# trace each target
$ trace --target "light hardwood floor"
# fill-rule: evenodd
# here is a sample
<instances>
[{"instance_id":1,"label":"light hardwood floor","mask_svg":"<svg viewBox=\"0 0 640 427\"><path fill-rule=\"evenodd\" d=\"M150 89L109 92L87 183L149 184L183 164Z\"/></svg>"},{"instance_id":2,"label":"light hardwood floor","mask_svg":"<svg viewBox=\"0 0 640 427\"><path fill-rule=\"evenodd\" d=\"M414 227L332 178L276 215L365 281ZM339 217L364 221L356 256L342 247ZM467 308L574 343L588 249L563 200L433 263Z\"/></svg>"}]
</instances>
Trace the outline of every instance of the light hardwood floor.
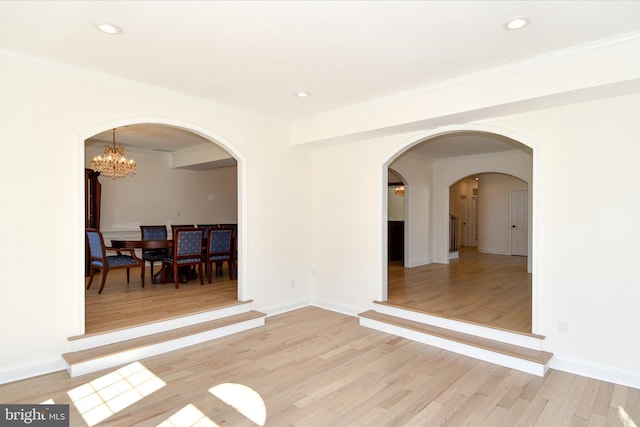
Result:
<instances>
[{"instance_id":1,"label":"light hardwood floor","mask_svg":"<svg viewBox=\"0 0 640 427\"><path fill-rule=\"evenodd\" d=\"M448 265L434 264L406 269L399 263L389 263L389 302L406 308L495 327L527 333L531 333L531 275L526 272L527 257L494 255L478 253L474 248L461 248L459 259L453 260ZM213 277L213 284L200 285L197 279L181 285L177 291L172 284L153 285L148 275L146 287L142 290L139 274L135 269L131 273L131 283L127 286L125 270L115 270L109 273L108 281L102 294L97 293L101 276L97 275L91 288L85 292L85 321L87 334L103 332L226 306L237 301L237 280L229 281L226 266L222 276Z\"/></svg>"},{"instance_id":2,"label":"light hardwood floor","mask_svg":"<svg viewBox=\"0 0 640 427\"><path fill-rule=\"evenodd\" d=\"M101 273L96 275L90 289L85 291L85 333L90 334L104 332L203 311L223 307L237 302L237 280L228 280L228 273L225 267L221 276L212 276L212 284L208 284L205 276L204 286L200 285L199 279L190 280L176 289L173 283L161 284L151 284L148 267L145 288L141 287L140 269L132 269L130 275L130 284L126 283L126 270L122 269L109 272L103 294L98 294Z\"/></svg>"},{"instance_id":3,"label":"light hardwood floor","mask_svg":"<svg viewBox=\"0 0 640 427\"><path fill-rule=\"evenodd\" d=\"M115 369L73 378L61 372L0 386L0 403L37 403L49 400L61 404L70 404L71 426L87 425L77 407L105 409L103 426L155 426L183 411L200 414L220 426L408 426L500 426L640 426L640 390L552 370L543 378L480 361L360 326L356 318L312 307L308 307L268 318L263 327L140 361L145 371L110 386ZM225 383L245 385L252 393L242 394L242 387L235 386L233 396L215 395L208 390ZM86 397L74 403L68 392ZM147 376L134 392L129 387L140 383L141 373ZM246 412L256 423L239 411L253 408L256 412ZM135 403L127 397L137 395ZM194 424L175 422L181 426Z\"/></svg>"},{"instance_id":4,"label":"light hardwood floor","mask_svg":"<svg viewBox=\"0 0 640 427\"><path fill-rule=\"evenodd\" d=\"M446 317L519 332L531 333L532 313L531 274L527 273L527 257L482 254L469 246L460 249L460 257L450 261L449 265L433 264L411 268L404 268L400 262L390 262L388 280L388 302L402 307Z\"/></svg>"}]
</instances>

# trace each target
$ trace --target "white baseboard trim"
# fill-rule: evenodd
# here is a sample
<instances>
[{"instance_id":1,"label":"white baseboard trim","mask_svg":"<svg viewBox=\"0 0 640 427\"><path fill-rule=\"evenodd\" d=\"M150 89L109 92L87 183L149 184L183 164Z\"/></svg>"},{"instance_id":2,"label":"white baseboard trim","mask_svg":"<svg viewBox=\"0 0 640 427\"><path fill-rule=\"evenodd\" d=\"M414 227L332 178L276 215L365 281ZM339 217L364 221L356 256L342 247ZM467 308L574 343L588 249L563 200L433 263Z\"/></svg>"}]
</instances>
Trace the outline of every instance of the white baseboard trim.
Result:
<instances>
[{"instance_id":1,"label":"white baseboard trim","mask_svg":"<svg viewBox=\"0 0 640 427\"><path fill-rule=\"evenodd\" d=\"M339 304L332 301L321 298L312 298L310 305L320 308L346 315L356 317L360 313L368 309L343 304Z\"/></svg>"},{"instance_id":2,"label":"white baseboard trim","mask_svg":"<svg viewBox=\"0 0 640 427\"><path fill-rule=\"evenodd\" d=\"M291 301L286 303L263 307L256 307L255 309L261 312L266 314L268 317L284 313L291 311L309 306L311 304L309 298L302 298L302 299Z\"/></svg>"},{"instance_id":3,"label":"white baseboard trim","mask_svg":"<svg viewBox=\"0 0 640 427\"><path fill-rule=\"evenodd\" d=\"M55 372L64 371L66 367L64 360L60 357L50 359L21 365L17 365L4 369L0 373L0 384L4 384L30 378L41 375L49 374Z\"/></svg>"},{"instance_id":4,"label":"white baseboard trim","mask_svg":"<svg viewBox=\"0 0 640 427\"><path fill-rule=\"evenodd\" d=\"M504 255L511 255L511 253L507 251L501 250L495 250L482 248L478 247L477 250L478 252L487 254Z\"/></svg>"},{"instance_id":5,"label":"white baseboard trim","mask_svg":"<svg viewBox=\"0 0 640 427\"><path fill-rule=\"evenodd\" d=\"M453 251L455 252L449 252L448 258L450 259L448 260L454 259L458 259L459 257L459 252L457 251Z\"/></svg>"},{"instance_id":6,"label":"white baseboard trim","mask_svg":"<svg viewBox=\"0 0 640 427\"><path fill-rule=\"evenodd\" d=\"M550 363L550 368L570 373L600 380L638 389L640 389L640 372L634 371L623 370L609 367L582 360L561 357L555 354Z\"/></svg>"},{"instance_id":7,"label":"white baseboard trim","mask_svg":"<svg viewBox=\"0 0 640 427\"><path fill-rule=\"evenodd\" d=\"M410 268L416 267L424 265L428 265L432 263L433 263L433 259L429 258L428 259L414 260L409 260L405 263L405 267Z\"/></svg>"}]
</instances>

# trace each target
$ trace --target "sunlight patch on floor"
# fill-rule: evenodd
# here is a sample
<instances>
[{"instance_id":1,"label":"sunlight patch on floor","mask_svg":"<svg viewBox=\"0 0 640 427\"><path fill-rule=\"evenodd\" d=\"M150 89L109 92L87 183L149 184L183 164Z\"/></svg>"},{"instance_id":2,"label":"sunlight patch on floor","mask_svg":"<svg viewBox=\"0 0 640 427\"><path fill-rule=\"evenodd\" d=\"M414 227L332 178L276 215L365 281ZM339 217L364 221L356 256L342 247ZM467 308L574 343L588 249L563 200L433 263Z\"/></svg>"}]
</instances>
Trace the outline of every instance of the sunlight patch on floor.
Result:
<instances>
[{"instance_id":1,"label":"sunlight patch on floor","mask_svg":"<svg viewBox=\"0 0 640 427\"><path fill-rule=\"evenodd\" d=\"M621 422L621 425L625 427L637 427L637 425L632 419L630 416L622 406L618 406L618 416Z\"/></svg>"},{"instance_id":2,"label":"sunlight patch on floor","mask_svg":"<svg viewBox=\"0 0 640 427\"><path fill-rule=\"evenodd\" d=\"M135 362L71 390L67 392L72 401L86 422L91 427L165 386L164 382L138 362Z\"/></svg>"},{"instance_id":3,"label":"sunlight patch on floor","mask_svg":"<svg viewBox=\"0 0 640 427\"><path fill-rule=\"evenodd\" d=\"M219 427L219 425L214 422L192 404L189 404L176 413L157 427Z\"/></svg>"},{"instance_id":4,"label":"sunlight patch on floor","mask_svg":"<svg viewBox=\"0 0 640 427\"><path fill-rule=\"evenodd\" d=\"M264 426L266 419L266 407L264 401L260 395L250 387L241 384L229 383L223 383L212 388L208 391L227 404L235 409L240 413L259 426Z\"/></svg>"}]
</instances>

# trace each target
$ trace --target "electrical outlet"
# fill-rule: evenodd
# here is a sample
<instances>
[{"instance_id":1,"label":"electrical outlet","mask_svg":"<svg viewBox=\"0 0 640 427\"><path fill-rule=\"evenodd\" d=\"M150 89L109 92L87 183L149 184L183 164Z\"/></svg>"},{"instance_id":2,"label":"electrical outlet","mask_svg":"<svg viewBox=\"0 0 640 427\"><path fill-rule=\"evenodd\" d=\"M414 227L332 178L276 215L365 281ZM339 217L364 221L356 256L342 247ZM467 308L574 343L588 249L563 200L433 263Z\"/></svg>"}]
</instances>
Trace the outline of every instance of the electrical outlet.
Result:
<instances>
[{"instance_id":1,"label":"electrical outlet","mask_svg":"<svg viewBox=\"0 0 640 427\"><path fill-rule=\"evenodd\" d=\"M563 320L559 320L558 323L558 332L564 334L568 334L569 327L568 322L569 321Z\"/></svg>"}]
</instances>

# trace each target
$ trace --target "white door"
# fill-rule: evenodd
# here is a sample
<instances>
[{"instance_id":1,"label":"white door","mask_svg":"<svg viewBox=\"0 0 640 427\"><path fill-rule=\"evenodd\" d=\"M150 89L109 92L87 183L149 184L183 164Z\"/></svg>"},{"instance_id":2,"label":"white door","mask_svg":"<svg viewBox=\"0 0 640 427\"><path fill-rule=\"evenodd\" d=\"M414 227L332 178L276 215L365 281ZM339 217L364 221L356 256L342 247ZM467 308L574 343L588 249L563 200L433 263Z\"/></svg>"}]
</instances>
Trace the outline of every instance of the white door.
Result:
<instances>
[{"instance_id":1,"label":"white door","mask_svg":"<svg viewBox=\"0 0 640 427\"><path fill-rule=\"evenodd\" d=\"M528 256L528 190L513 190L511 193L511 255Z\"/></svg>"}]
</instances>

